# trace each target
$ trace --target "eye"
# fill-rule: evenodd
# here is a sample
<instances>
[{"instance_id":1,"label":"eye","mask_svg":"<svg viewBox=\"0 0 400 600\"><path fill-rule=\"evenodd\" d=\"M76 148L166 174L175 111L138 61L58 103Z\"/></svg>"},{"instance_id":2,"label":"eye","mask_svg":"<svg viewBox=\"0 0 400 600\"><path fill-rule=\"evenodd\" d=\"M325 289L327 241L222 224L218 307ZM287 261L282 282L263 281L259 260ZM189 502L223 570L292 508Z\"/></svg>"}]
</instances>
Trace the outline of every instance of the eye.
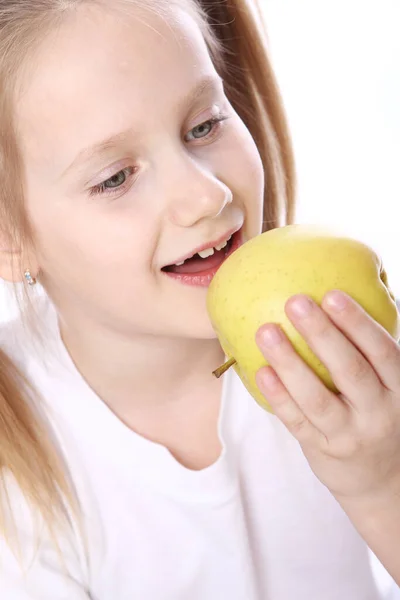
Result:
<instances>
[{"instance_id":1,"label":"eye","mask_svg":"<svg viewBox=\"0 0 400 600\"><path fill-rule=\"evenodd\" d=\"M124 187L128 180L130 176L134 175L135 169L132 167L128 167L118 172L114 175L100 184L96 186L91 189L91 195L112 193L119 190Z\"/></svg>"},{"instance_id":2,"label":"eye","mask_svg":"<svg viewBox=\"0 0 400 600\"><path fill-rule=\"evenodd\" d=\"M221 123L227 119L228 117L221 115L204 122L193 128L185 137L185 141L191 141L200 139L207 138L218 132L221 126Z\"/></svg>"},{"instance_id":3,"label":"eye","mask_svg":"<svg viewBox=\"0 0 400 600\"><path fill-rule=\"evenodd\" d=\"M104 187L107 189L113 188L117 188L124 184L127 178L127 174L125 170L122 170L115 175L104 182Z\"/></svg>"},{"instance_id":4,"label":"eye","mask_svg":"<svg viewBox=\"0 0 400 600\"><path fill-rule=\"evenodd\" d=\"M194 138L197 139L204 137L205 137L210 134L213 128L213 122L210 120L194 128L191 132Z\"/></svg>"}]
</instances>

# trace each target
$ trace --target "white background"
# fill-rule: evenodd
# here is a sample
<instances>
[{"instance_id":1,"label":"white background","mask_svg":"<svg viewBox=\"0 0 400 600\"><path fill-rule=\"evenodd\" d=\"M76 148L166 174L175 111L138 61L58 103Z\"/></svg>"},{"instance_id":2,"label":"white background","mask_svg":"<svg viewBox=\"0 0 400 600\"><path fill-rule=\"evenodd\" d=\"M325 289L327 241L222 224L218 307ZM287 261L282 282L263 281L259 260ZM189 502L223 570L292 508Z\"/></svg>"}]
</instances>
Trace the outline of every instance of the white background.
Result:
<instances>
[{"instance_id":1,"label":"white background","mask_svg":"<svg viewBox=\"0 0 400 600\"><path fill-rule=\"evenodd\" d=\"M298 221L333 224L371 245L382 257L394 293L400 297L400 89L400 0L259 0L264 12L272 58L283 95L292 131L298 168L299 190Z\"/></svg>"},{"instance_id":2,"label":"white background","mask_svg":"<svg viewBox=\"0 0 400 600\"><path fill-rule=\"evenodd\" d=\"M382 256L394 293L400 298L400 265L398 259L400 247L399 207L400 191L400 0L260 0L266 19L271 54L285 102L294 142L299 177L299 203L297 221L333 224L368 243ZM0 284L0 320L7 319L15 310L5 287ZM387 584L382 577L382 588Z\"/></svg>"},{"instance_id":3,"label":"white background","mask_svg":"<svg viewBox=\"0 0 400 600\"><path fill-rule=\"evenodd\" d=\"M398 261L400 246L399 206L400 192L400 0L259 0L264 11L268 31L270 50L283 95L292 131L298 168L299 190L297 221L334 224L369 244L381 255L394 293L400 298L400 265ZM7 318L11 311L0 284L0 320Z\"/></svg>"}]
</instances>

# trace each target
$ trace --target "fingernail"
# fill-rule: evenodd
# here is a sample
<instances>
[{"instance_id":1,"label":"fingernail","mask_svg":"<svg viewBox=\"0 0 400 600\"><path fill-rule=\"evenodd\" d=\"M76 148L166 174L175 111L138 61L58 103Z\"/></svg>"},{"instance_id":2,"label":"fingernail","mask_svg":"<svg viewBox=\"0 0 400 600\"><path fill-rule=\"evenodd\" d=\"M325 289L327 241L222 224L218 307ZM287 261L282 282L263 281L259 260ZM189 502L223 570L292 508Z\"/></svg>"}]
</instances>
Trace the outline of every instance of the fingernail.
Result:
<instances>
[{"instance_id":1,"label":"fingernail","mask_svg":"<svg viewBox=\"0 0 400 600\"><path fill-rule=\"evenodd\" d=\"M325 302L328 307L339 312L343 310L347 307L348 303L348 299L346 295L339 291L335 290L330 292L326 295Z\"/></svg>"},{"instance_id":2,"label":"fingernail","mask_svg":"<svg viewBox=\"0 0 400 600\"><path fill-rule=\"evenodd\" d=\"M261 337L262 343L265 347L272 347L282 342L283 338L283 334L281 330L278 326L274 325L268 325L263 328Z\"/></svg>"},{"instance_id":3,"label":"fingernail","mask_svg":"<svg viewBox=\"0 0 400 600\"><path fill-rule=\"evenodd\" d=\"M311 301L308 297L304 296L298 296L291 304L291 309L293 313L297 316L301 318L308 316L312 312L313 305Z\"/></svg>"}]
</instances>

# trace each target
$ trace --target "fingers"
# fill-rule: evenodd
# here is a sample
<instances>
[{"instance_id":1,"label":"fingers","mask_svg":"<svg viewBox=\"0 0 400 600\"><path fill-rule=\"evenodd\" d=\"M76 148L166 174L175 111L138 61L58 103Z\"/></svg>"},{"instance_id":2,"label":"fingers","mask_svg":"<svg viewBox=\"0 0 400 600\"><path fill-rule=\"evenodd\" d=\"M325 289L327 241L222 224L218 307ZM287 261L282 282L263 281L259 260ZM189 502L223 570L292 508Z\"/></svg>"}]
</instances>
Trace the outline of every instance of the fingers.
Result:
<instances>
[{"instance_id":1,"label":"fingers","mask_svg":"<svg viewBox=\"0 0 400 600\"><path fill-rule=\"evenodd\" d=\"M269 366L262 369L257 373L256 380L261 391L265 396L272 407L275 414L287 428L292 435L301 443L311 442L314 437L319 433L304 414L297 403L293 399L273 369Z\"/></svg>"},{"instance_id":2,"label":"fingers","mask_svg":"<svg viewBox=\"0 0 400 600\"><path fill-rule=\"evenodd\" d=\"M383 386L374 368L363 354L342 331L338 328L330 317L319 306L306 296L295 296L289 300L286 306L287 315L313 351L328 369L336 386L357 411L366 410L370 411L374 409L383 391ZM347 329L357 340L361 349L371 345L368 338L374 328L373 320L369 329L364 322L364 328L358 331L357 326L363 320L360 315L357 324L350 318L346 321ZM375 338L378 337L375 331Z\"/></svg>"},{"instance_id":3,"label":"fingers","mask_svg":"<svg viewBox=\"0 0 400 600\"><path fill-rule=\"evenodd\" d=\"M268 324L262 327L257 334L257 341L268 363L272 366L282 385L276 387L275 392L266 393L266 397L273 405L274 411L279 410L280 414L285 410L286 420L297 421L301 418L301 414L321 433L328 435L332 434L345 423L347 407L343 401L329 390L297 353L281 329L275 325ZM263 378L268 376L264 372L262 380L265 387L268 382ZM293 429L293 425L287 426Z\"/></svg>"},{"instance_id":4,"label":"fingers","mask_svg":"<svg viewBox=\"0 0 400 600\"><path fill-rule=\"evenodd\" d=\"M384 328L371 318L362 307L343 292L331 291L324 299L322 306L336 326L356 345L373 367L382 383L389 389L393 391L400 390L400 347Z\"/></svg>"}]
</instances>

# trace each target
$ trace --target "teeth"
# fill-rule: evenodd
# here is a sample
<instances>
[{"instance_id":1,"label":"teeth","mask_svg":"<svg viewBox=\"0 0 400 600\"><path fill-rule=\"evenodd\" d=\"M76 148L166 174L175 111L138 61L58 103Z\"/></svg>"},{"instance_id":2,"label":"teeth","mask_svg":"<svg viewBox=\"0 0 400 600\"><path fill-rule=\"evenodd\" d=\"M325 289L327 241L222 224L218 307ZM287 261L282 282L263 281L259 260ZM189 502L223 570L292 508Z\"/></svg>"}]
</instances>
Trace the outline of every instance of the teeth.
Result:
<instances>
[{"instance_id":1,"label":"teeth","mask_svg":"<svg viewBox=\"0 0 400 600\"><path fill-rule=\"evenodd\" d=\"M198 252L198 254L201 258L205 259L213 255L215 251L219 251L226 247L232 237L232 236L226 240L219 245L215 246L215 248L209 248L202 251ZM186 261L181 261L183 262L176 263L176 266L182 266L185 262Z\"/></svg>"},{"instance_id":2,"label":"teeth","mask_svg":"<svg viewBox=\"0 0 400 600\"><path fill-rule=\"evenodd\" d=\"M214 253L214 248L210 248L202 251L198 252L199 256L204 259L213 255Z\"/></svg>"},{"instance_id":3,"label":"teeth","mask_svg":"<svg viewBox=\"0 0 400 600\"><path fill-rule=\"evenodd\" d=\"M228 243L228 241L226 241L221 244L216 246L215 247L216 250L219 251L226 247Z\"/></svg>"}]
</instances>

